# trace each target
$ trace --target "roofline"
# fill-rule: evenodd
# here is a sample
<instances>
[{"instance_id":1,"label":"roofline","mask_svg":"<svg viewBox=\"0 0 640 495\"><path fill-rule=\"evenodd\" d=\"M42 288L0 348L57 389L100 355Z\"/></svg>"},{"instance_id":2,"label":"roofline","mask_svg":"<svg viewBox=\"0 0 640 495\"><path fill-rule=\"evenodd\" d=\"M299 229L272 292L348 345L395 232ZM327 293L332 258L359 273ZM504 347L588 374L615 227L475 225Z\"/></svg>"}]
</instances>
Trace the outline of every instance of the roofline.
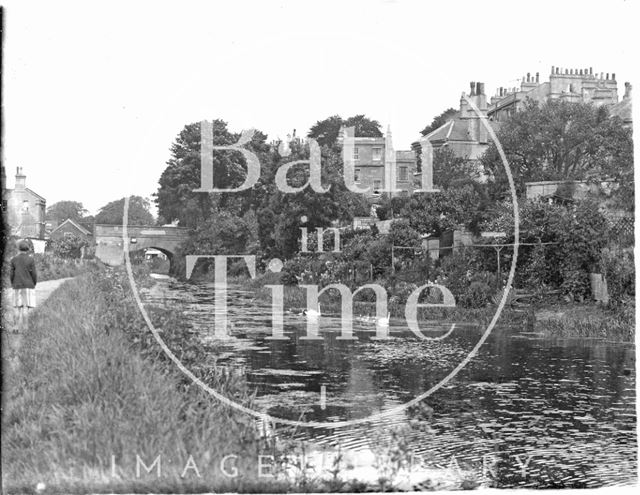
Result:
<instances>
[{"instance_id":1,"label":"roofline","mask_svg":"<svg viewBox=\"0 0 640 495\"><path fill-rule=\"evenodd\" d=\"M455 119L453 119L453 118L449 120L444 124L431 132L422 138L421 140L423 139L427 139L427 140L435 133L442 129L446 126L451 124Z\"/></svg>"},{"instance_id":2,"label":"roofline","mask_svg":"<svg viewBox=\"0 0 640 495\"><path fill-rule=\"evenodd\" d=\"M65 220L54 229L51 231L51 235L52 234L58 230L65 224L68 222L70 223L80 230L88 235L92 235L92 232L77 223L73 220L69 218Z\"/></svg>"},{"instance_id":3,"label":"roofline","mask_svg":"<svg viewBox=\"0 0 640 495\"><path fill-rule=\"evenodd\" d=\"M25 190L36 196L40 199L44 201L46 204L46 199L35 192L29 188L26 188L25 186Z\"/></svg>"}]
</instances>

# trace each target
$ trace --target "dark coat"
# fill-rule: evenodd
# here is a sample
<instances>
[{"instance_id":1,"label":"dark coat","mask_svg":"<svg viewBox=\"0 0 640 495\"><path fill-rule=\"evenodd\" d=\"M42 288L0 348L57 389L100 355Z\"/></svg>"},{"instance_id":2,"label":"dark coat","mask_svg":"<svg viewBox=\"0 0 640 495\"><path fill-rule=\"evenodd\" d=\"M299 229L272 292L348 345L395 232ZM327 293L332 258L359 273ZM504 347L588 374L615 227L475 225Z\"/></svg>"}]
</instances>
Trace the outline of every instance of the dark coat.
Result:
<instances>
[{"instance_id":1,"label":"dark coat","mask_svg":"<svg viewBox=\"0 0 640 495\"><path fill-rule=\"evenodd\" d=\"M17 255L11 259L11 266L10 279L13 289L20 289L27 288L30 289L35 288L37 281L37 276L35 262L32 256L24 252Z\"/></svg>"}]
</instances>

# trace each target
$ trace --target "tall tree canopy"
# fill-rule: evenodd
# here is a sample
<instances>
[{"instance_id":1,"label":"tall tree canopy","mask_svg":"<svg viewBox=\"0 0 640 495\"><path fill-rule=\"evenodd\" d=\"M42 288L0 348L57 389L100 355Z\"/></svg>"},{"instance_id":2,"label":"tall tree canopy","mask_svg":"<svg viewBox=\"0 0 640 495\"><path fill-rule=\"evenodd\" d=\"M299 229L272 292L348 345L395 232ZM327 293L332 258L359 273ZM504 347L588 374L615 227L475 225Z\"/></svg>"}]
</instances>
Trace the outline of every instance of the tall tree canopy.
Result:
<instances>
[{"instance_id":1,"label":"tall tree canopy","mask_svg":"<svg viewBox=\"0 0 640 495\"><path fill-rule=\"evenodd\" d=\"M558 100L551 100L540 105L536 102L529 102L524 110L517 112L502 124L497 136L507 156L516 186L521 195L525 190L524 182L552 180L595 180L615 179L620 185L620 194L624 194L627 202L633 197L633 143L630 129L625 128L617 117L610 117L607 107L599 107L586 103L571 103ZM507 195L508 185L504 168L496 147L493 143L482 157L482 164L489 175L492 194L498 197Z\"/></svg>"},{"instance_id":2,"label":"tall tree canopy","mask_svg":"<svg viewBox=\"0 0 640 495\"><path fill-rule=\"evenodd\" d=\"M68 219L70 219L76 222L80 222L86 215L87 211L81 202L66 200L57 202L48 207L46 213L46 220L56 222L59 224Z\"/></svg>"},{"instance_id":3,"label":"tall tree canopy","mask_svg":"<svg viewBox=\"0 0 640 495\"><path fill-rule=\"evenodd\" d=\"M321 165L322 169L322 183L325 188L330 187L329 191L321 194L314 191L309 187L298 193L286 194L278 190L272 180L266 187L270 192L264 195L264 199L257 209L261 246L265 251L281 257L290 258L299 249L301 227L305 225L310 233L315 233L316 227L328 227L333 220L351 220L354 215L368 215L369 205L363 195L349 192L344 184L342 155L338 146L322 147ZM290 156L277 158L273 164L274 169L296 160L309 160L309 146L292 143ZM287 174L289 185L301 187L309 178L308 165L296 165ZM302 216L307 216L307 222L303 225L300 220Z\"/></svg>"},{"instance_id":4,"label":"tall tree canopy","mask_svg":"<svg viewBox=\"0 0 640 495\"><path fill-rule=\"evenodd\" d=\"M336 143L338 138L341 127L355 127L355 137L382 137L381 126L379 122L368 118L364 115L356 115L350 118L344 119L338 115L334 115L323 120L316 122L309 131L308 136L317 140L320 145L332 145Z\"/></svg>"},{"instance_id":5,"label":"tall tree canopy","mask_svg":"<svg viewBox=\"0 0 640 495\"><path fill-rule=\"evenodd\" d=\"M154 224L154 218L150 211L150 201L140 196L132 196L129 201L128 220L128 225L150 225ZM95 218L95 223L100 224L122 224L124 213L124 208L125 198L110 202L101 208Z\"/></svg>"},{"instance_id":6,"label":"tall tree canopy","mask_svg":"<svg viewBox=\"0 0 640 495\"><path fill-rule=\"evenodd\" d=\"M201 170L200 163L200 123L193 123L185 126L179 134L171 147L171 156L160 178L158 192L154 195L160 218L168 223L178 219L181 226L194 227L207 220L212 213L216 211L218 203L226 204L252 200L247 193L212 193L194 192L200 185ZM213 183L215 187L222 188L238 187L243 182L246 171L246 163L243 156L238 152L213 150ZM212 121L213 133L213 145L218 146L234 144L238 141L240 134L231 133L227 128L226 122L218 119ZM255 132L251 142L246 148L257 154L263 169L269 160L268 152L269 148L265 143L266 135L260 132Z\"/></svg>"}]
</instances>

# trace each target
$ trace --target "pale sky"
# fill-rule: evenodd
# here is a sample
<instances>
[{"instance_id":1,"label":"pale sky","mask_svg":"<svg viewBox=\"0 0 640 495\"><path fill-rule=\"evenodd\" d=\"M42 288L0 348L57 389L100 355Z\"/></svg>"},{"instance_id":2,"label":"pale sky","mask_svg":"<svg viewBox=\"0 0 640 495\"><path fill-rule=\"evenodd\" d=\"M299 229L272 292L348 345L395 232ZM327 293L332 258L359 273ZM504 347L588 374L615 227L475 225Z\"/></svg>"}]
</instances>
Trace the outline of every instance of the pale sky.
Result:
<instances>
[{"instance_id":1,"label":"pale sky","mask_svg":"<svg viewBox=\"0 0 640 495\"><path fill-rule=\"evenodd\" d=\"M469 81L485 82L488 97L500 86L517 86L523 74L540 72L541 81L547 80L552 65L570 68L593 67L595 72L616 73L620 97L624 91L624 81L636 81L638 3L618 1L395 1L389 0L343 1L71 2L20 1L5 1L4 94L4 163L11 188L17 165L27 174L27 186L46 198L48 206L60 200L79 200L92 214L108 202L132 193L148 197L155 191L174 139L185 124L215 118L226 120L233 131L256 127L274 138L296 131L305 135L312 123L336 113L344 117L362 113L392 127L395 149L406 149L441 110L459 105L460 93L469 89Z\"/></svg>"}]
</instances>

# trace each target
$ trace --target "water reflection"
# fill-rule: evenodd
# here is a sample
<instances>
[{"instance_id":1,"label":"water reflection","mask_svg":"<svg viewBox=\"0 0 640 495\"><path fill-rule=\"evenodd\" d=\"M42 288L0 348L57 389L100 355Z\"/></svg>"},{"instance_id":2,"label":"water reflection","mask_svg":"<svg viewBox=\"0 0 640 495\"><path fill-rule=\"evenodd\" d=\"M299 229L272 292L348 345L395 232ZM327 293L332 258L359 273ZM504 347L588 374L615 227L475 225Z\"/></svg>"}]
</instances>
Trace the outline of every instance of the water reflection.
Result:
<instances>
[{"instance_id":1,"label":"water reflection","mask_svg":"<svg viewBox=\"0 0 640 495\"><path fill-rule=\"evenodd\" d=\"M637 459L635 397L635 348L631 345L617 345L588 340L553 340L512 328L497 327L477 355L453 380L424 401L425 405L352 428L303 430L298 433L322 445L339 445L344 449L370 451L374 442L398 425L409 426L406 440L416 458L430 466L447 466L454 456L458 465L481 469L482 459L491 458L501 486L594 486L635 480ZM286 341L269 341L271 306L255 301L250 293L229 289L229 319L234 322L234 337L220 347L218 364L245 370L246 381L257 390L257 404L262 410L278 417L319 421L338 421L365 417L404 403L436 384L467 355L485 329L460 324L452 334L439 342L418 340L398 322L391 321L392 341L374 341L375 325L354 320L355 341L340 341L340 319L322 317L318 327L322 340L304 340L307 325L304 317L289 314L285 319ZM172 281L156 285L145 297L148 301L179 307L205 340L213 333L213 290L209 285L188 286ZM430 337L445 334L451 326L430 329ZM326 404L321 404L320 389L326 387Z\"/></svg>"}]
</instances>

